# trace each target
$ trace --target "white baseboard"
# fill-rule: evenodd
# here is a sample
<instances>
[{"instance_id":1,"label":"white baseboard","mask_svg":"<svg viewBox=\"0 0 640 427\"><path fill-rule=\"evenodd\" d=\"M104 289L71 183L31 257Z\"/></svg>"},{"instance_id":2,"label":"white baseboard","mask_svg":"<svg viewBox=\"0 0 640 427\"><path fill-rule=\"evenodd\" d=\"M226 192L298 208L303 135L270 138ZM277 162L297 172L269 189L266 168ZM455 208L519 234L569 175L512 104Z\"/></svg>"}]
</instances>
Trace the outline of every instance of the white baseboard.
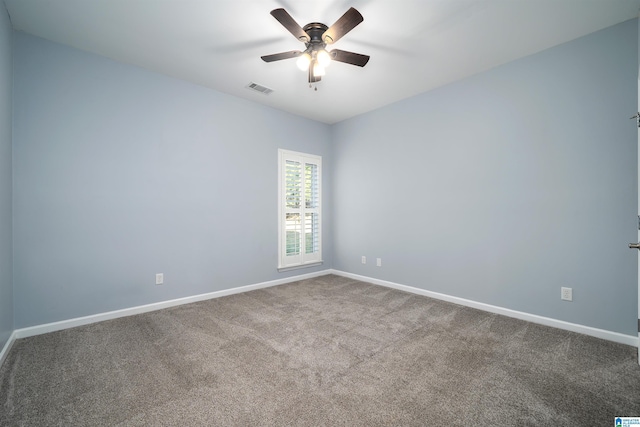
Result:
<instances>
[{"instance_id":1,"label":"white baseboard","mask_svg":"<svg viewBox=\"0 0 640 427\"><path fill-rule=\"evenodd\" d=\"M429 297L501 315L561 329L579 333L611 341L636 347L640 346L638 336L632 336L555 319L504 308L444 294L373 278L345 272L337 270L330 270L332 274L354 279Z\"/></svg>"},{"instance_id":2,"label":"white baseboard","mask_svg":"<svg viewBox=\"0 0 640 427\"><path fill-rule=\"evenodd\" d=\"M639 343L638 337L600 329L527 313L461 298L387 281L331 269L280 279L203 294L97 314L19 329L15 330L0 354L0 367L16 339L28 337L98 322L123 317L154 311L176 306L225 296L270 287L329 274L333 274L433 298L489 312L583 334L631 346L638 347Z\"/></svg>"},{"instance_id":3,"label":"white baseboard","mask_svg":"<svg viewBox=\"0 0 640 427\"><path fill-rule=\"evenodd\" d=\"M294 276L286 278L228 289L155 303L123 309L55 322L18 329L11 335L13 339L23 338L61 330L108 320L154 311L185 304L202 301L245 292L279 285L297 281L331 274L330 269L317 272Z\"/></svg>"},{"instance_id":4,"label":"white baseboard","mask_svg":"<svg viewBox=\"0 0 640 427\"><path fill-rule=\"evenodd\" d=\"M5 360L17 337L16 336L16 331L14 330L10 336L8 340L5 345L0 352L0 367L2 366Z\"/></svg>"}]
</instances>

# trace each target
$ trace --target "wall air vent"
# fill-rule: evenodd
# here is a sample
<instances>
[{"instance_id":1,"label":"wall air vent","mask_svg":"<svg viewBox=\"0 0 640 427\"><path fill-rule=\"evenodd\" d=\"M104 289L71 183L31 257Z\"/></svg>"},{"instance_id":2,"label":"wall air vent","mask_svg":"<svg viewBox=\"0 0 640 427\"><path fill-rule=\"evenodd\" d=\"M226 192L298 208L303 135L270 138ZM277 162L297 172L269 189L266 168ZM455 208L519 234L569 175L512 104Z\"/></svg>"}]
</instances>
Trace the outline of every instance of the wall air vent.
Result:
<instances>
[{"instance_id":1,"label":"wall air vent","mask_svg":"<svg viewBox=\"0 0 640 427\"><path fill-rule=\"evenodd\" d=\"M254 91L259 92L265 95L270 95L273 91L274 90L253 82L251 82L246 86L245 87L247 88Z\"/></svg>"}]
</instances>

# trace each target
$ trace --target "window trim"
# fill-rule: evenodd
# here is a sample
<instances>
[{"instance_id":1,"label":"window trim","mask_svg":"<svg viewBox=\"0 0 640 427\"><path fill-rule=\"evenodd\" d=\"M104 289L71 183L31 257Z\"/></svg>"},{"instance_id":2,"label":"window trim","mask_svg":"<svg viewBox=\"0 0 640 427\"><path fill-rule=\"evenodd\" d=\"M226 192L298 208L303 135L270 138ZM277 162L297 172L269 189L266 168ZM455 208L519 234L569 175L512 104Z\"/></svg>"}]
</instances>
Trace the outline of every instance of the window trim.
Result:
<instances>
[{"instance_id":1,"label":"window trim","mask_svg":"<svg viewBox=\"0 0 640 427\"><path fill-rule=\"evenodd\" d=\"M322 157L317 155L281 149L278 149L278 271L280 272L321 265L323 263L322 254ZM302 165L303 176L301 180L303 192L301 196L302 200L300 211L301 219L301 227L304 236L306 205L305 207L304 181L305 163L308 163L317 165L317 208L314 209L318 216L318 232L317 251L310 254L306 254L304 243L304 238L302 238L300 254L296 256L300 259L294 262L287 262L285 229L286 213L285 199L286 191L285 167L287 160L299 161Z\"/></svg>"}]
</instances>

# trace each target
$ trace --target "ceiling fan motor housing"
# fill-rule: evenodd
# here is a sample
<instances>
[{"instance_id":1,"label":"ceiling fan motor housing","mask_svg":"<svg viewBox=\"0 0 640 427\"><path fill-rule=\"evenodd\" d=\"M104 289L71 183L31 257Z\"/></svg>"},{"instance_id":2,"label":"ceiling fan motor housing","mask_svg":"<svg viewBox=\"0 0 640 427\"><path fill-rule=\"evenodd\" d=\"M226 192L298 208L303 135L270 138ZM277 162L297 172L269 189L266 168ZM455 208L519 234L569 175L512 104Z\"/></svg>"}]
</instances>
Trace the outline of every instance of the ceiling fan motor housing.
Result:
<instances>
[{"instance_id":1,"label":"ceiling fan motor housing","mask_svg":"<svg viewBox=\"0 0 640 427\"><path fill-rule=\"evenodd\" d=\"M310 39L309 41L305 43L308 53L312 53L313 51L317 51L326 47L326 43L321 36L327 31L328 27L327 25L320 23L309 23L302 28L308 35Z\"/></svg>"}]
</instances>

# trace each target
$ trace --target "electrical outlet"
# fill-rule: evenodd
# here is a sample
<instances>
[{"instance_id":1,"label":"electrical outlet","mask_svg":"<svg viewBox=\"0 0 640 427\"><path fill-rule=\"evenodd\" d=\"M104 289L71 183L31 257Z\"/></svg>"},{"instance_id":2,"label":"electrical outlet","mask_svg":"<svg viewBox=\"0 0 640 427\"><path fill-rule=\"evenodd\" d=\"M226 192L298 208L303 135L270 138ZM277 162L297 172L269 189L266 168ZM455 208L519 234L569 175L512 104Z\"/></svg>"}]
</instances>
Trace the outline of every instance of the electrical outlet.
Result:
<instances>
[{"instance_id":1,"label":"electrical outlet","mask_svg":"<svg viewBox=\"0 0 640 427\"><path fill-rule=\"evenodd\" d=\"M572 301L572 288L566 287L561 287L561 299L567 301Z\"/></svg>"},{"instance_id":2,"label":"electrical outlet","mask_svg":"<svg viewBox=\"0 0 640 427\"><path fill-rule=\"evenodd\" d=\"M156 285L160 285L163 284L164 278L164 277L163 273L157 273L156 276Z\"/></svg>"},{"instance_id":3,"label":"electrical outlet","mask_svg":"<svg viewBox=\"0 0 640 427\"><path fill-rule=\"evenodd\" d=\"M362 256L361 258L361 262L362 264L366 264L366 256Z\"/></svg>"},{"instance_id":4,"label":"electrical outlet","mask_svg":"<svg viewBox=\"0 0 640 427\"><path fill-rule=\"evenodd\" d=\"M376 261L376 263L377 267L381 267L382 263L381 258L377 258Z\"/></svg>"}]
</instances>

